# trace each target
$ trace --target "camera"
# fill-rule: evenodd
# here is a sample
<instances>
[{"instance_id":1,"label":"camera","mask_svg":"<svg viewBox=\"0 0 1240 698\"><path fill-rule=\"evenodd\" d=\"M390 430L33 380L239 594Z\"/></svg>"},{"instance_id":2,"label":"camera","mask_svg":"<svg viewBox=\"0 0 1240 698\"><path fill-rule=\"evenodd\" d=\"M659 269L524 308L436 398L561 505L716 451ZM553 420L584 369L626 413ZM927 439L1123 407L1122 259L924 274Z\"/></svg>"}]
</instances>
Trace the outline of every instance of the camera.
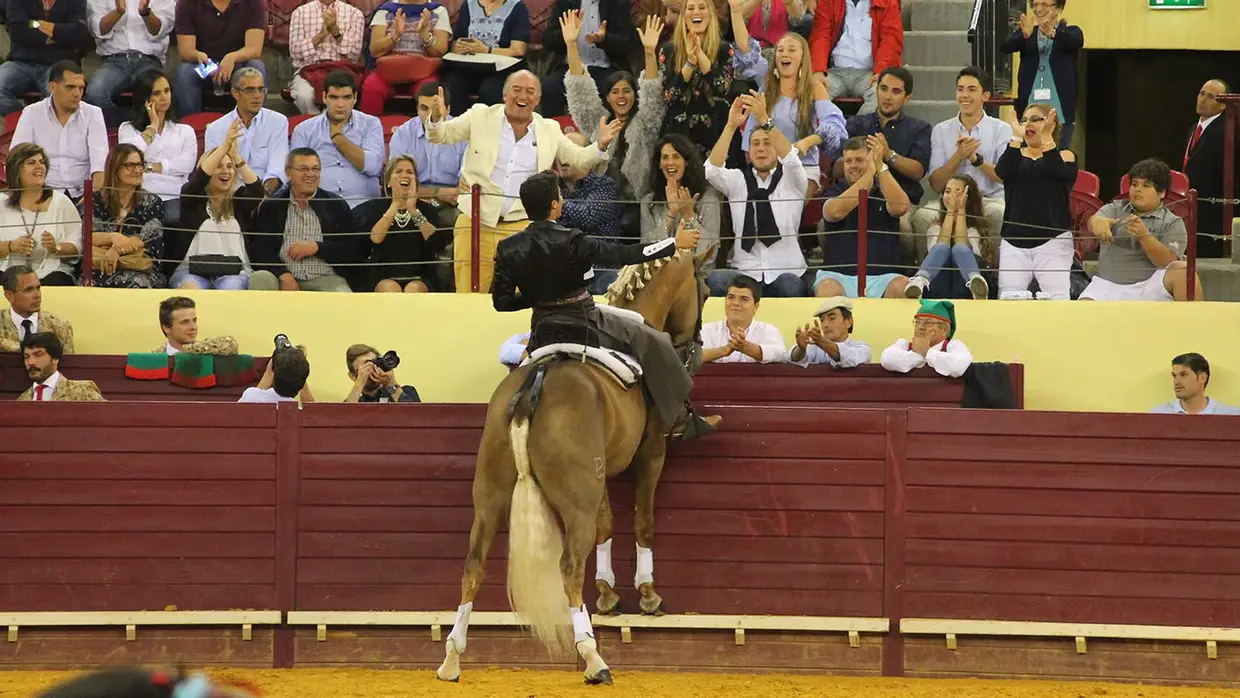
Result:
<instances>
[{"instance_id":1,"label":"camera","mask_svg":"<svg viewBox=\"0 0 1240 698\"><path fill-rule=\"evenodd\" d=\"M286 334L276 334L274 338L274 348L275 352L285 351L294 348Z\"/></svg>"},{"instance_id":2,"label":"camera","mask_svg":"<svg viewBox=\"0 0 1240 698\"><path fill-rule=\"evenodd\" d=\"M400 364L400 358L396 352L390 350L381 355L369 360L379 369L384 372L389 372L395 369Z\"/></svg>"}]
</instances>

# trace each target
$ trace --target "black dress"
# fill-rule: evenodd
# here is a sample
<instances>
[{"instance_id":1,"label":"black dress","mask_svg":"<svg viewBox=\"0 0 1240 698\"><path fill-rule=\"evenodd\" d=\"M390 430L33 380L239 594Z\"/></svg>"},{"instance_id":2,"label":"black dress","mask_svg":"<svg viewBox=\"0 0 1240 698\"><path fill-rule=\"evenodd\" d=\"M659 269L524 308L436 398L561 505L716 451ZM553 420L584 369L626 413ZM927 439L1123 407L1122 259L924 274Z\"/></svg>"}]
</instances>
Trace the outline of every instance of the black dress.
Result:
<instances>
[{"instance_id":1,"label":"black dress","mask_svg":"<svg viewBox=\"0 0 1240 698\"><path fill-rule=\"evenodd\" d=\"M412 219L402 226L393 221L383 242L379 244L370 243L370 260L374 265L369 273L369 289L373 290L380 280L391 279L403 284L415 279L422 281L430 291L441 290L434 267L438 262L437 256L452 240L452 230L438 230L429 238L424 237L418 225ZM391 206L391 198L379 198L364 202L353 211L357 233L369 233Z\"/></svg>"}]
</instances>

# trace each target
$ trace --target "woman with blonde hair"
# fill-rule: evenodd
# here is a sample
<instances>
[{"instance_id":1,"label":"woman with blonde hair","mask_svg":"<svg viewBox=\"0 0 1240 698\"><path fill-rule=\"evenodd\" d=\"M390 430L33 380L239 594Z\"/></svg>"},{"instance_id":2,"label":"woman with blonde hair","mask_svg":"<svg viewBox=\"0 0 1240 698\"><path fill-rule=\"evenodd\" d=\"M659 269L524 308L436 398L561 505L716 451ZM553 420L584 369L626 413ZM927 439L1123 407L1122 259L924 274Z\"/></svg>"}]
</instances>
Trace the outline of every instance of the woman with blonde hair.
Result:
<instances>
[{"instance_id":1,"label":"woman with blonde hair","mask_svg":"<svg viewBox=\"0 0 1240 698\"><path fill-rule=\"evenodd\" d=\"M44 286L71 286L76 284L72 263L79 254L82 242L82 225L78 209L63 192L52 189L45 181L51 163L44 149L32 143L22 143L12 148L5 163L9 189L0 208L0 271L19 265L30 266Z\"/></svg>"},{"instance_id":2,"label":"woman with blonde hair","mask_svg":"<svg viewBox=\"0 0 1240 698\"><path fill-rule=\"evenodd\" d=\"M435 271L438 253L452 240L450 228L439 232L417 208L418 181L415 162L409 155L398 155L389 160L381 184L384 196L364 202L353 211L357 231L370 231L372 265L368 284L377 292L414 293L440 290Z\"/></svg>"},{"instance_id":3,"label":"woman with blonde hair","mask_svg":"<svg viewBox=\"0 0 1240 698\"><path fill-rule=\"evenodd\" d=\"M1059 148L1062 126L1054 109L1044 103L1027 106L1019 122L1011 115L1012 140L995 165L995 172L1004 183L1006 204L999 253L999 299L1031 299L1030 284L1036 277L1039 287L1039 298L1066 300L1070 298L1071 283L1070 276L1074 254L1070 200L1078 173L1078 166L1073 151Z\"/></svg>"},{"instance_id":4,"label":"woman with blonde hair","mask_svg":"<svg viewBox=\"0 0 1240 698\"><path fill-rule=\"evenodd\" d=\"M254 213L266 193L262 183L238 152L238 144L241 134L241 121L237 120L231 124L222 144L204 155L182 189L181 219L178 228L165 235L168 258L182 260L171 277L170 286L174 288L234 290L246 290L253 271L243 231L251 226ZM234 185L238 178L244 183L234 192Z\"/></svg>"},{"instance_id":5,"label":"woman with blonde hair","mask_svg":"<svg viewBox=\"0 0 1240 698\"><path fill-rule=\"evenodd\" d=\"M807 198L815 198L821 190L820 152L824 151L833 158L839 155L841 144L848 138L845 118L841 110L830 100L827 88L823 81L813 79L809 45L806 39L798 34L787 33L776 43L773 60L766 74L763 95L773 127L779 130L799 152L809 183ZM747 150L751 134L755 128L762 126L751 116L743 133L742 148Z\"/></svg>"},{"instance_id":6,"label":"woman with blonde hair","mask_svg":"<svg viewBox=\"0 0 1240 698\"><path fill-rule=\"evenodd\" d=\"M734 44L722 39L719 21L710 0L686 0L670 41L659 50L659 63L664 75L664 92L667 108L660 133L664 135L679 133L687 136L699 148L704 160L726 126L733 97L747 91L747 86L733 84L745 79L760 83L766 71L766 64L757 41L750 37L742 13L743 0L730 0Z\"/></svg>"},{"instance_id":7,"label":"woman with blonde hair","mask_svg":"<svg viewBox=\"0 0 1240 698\"><path fill-rule=\"evenodd\" d=\"M153 260L163 258L163 232L164 203L159 196L146 191L142 187L146 163L143 152L133 144L121 143L111 151L105 165L103 187L93 195L92 263L96 273L92 279L96 286L119 288L164 288L165 278Z\"/></svg>"}]
</instances>

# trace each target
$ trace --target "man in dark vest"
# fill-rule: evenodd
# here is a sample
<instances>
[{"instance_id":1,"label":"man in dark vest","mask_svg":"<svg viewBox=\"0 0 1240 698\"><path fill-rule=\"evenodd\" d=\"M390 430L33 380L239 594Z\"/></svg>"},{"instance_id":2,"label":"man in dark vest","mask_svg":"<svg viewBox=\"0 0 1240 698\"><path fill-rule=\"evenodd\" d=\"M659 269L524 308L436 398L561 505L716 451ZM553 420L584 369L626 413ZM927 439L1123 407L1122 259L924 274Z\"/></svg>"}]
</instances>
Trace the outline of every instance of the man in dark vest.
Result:
<instances>
[{"instance_id":1,"label":"man in dark vest","mask_svg":"<svg viewBox=\"0 0 1240 698\"><path fill-rule=\"evenodd\" d=\"M713 432L720 421L719 416L699 417L687 407L692 380L668 335L640 322L601 312L595 305L584 276L594 266L615 268L673 256L677 249L695 249L700 235L698 229L682 225L676 236L654 243L620 244L556 224L563 208L559 176L547 170L527 179L520 187L520 200L531 222L526 229L498 243L491 294L496 311L507 312L533 308L528 351L533 352L540 346L558 342L554 331L539 332L543 321L580 320L609 347L632 353L642 366L646 393L674 437L690 438Z\"/></svg>"}]
</instances>

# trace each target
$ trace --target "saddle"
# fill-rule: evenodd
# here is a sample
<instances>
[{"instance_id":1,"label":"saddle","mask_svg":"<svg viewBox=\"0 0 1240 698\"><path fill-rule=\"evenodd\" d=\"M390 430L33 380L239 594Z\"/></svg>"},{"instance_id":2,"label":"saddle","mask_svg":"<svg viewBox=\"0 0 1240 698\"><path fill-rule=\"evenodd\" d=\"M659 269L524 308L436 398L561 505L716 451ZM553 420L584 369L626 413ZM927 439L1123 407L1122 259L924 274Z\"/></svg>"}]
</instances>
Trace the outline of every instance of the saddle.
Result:
<instances>
[{"instance_id":1,"label":"saddle","mask_svg":"<svg viewBox=\"0 0 1240 698\"><path fill-rule=\"evenodd\" d=\"M642 377L642 369L634 357L616 350L570 343L557 343L543 346L530 353L522 365L530 364L535 365L568 359L591 363L601 368L623 388L629 390L638 384Z\"/></svg>"},{"instance_id":2,"label":"saddle","mask_svg":"<svg viewBox=\"0 0 1240 698\"><path fill-rule=\"evenodd\" d=\"M587 316L562 315L558 316L552 315L539 320L532 333L530 341L531 350L527 359L523 364L539 364L566 358L592 363L603 369L627 391L639 383L643 374L640 364L633 356L625 351L628 347L620 346L591 323ZM643 322L640 315L631 311L603 306L596 306L601 313L626 314Z\"/></svg>"}]
</instances>

